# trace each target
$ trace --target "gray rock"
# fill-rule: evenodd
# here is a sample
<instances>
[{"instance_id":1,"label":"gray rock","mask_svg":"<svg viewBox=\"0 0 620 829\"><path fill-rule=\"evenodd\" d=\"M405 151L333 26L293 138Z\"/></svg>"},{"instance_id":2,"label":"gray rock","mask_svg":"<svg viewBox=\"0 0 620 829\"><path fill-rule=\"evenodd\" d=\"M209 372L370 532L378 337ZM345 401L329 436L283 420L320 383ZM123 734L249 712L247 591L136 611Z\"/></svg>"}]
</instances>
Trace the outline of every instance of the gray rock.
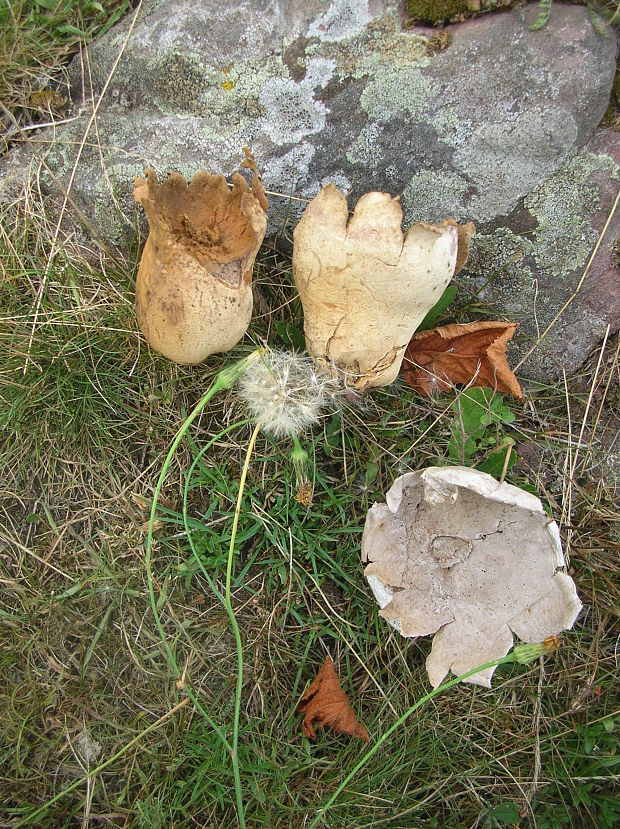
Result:
<instances>
[{"instance_id":1,"label":"gray rock","mask_svg":"<svg viewBox=\"0 0 620 829\"><path fill-rule=\"evenodd\" d=\"M427 30L402 30L398 0L239 0L234 5L210 0L147 0L127 44L128 19L90 47L88 65L75 61L71 69L73 101L85 114L58 129L51 145L49 130L36 137L54 174L66 185L92 108L122 52L76 168L71 194L104 239L116 245L127 244L137 220L131 196L133 179L147 164L162 174L177 169L189 178L198 168L230 174L238 167L243 145L251 147L271 196L270 233L288 237L307 200L330 180L350 194L351 203L372 188L401 194L406 224L419 220L473 219L480 229L463 287L481 293L500 315L522 322L514 347L523 356L571 293L601 228L611 180L617 178L616 135L592 138L606 107L615 71L616 38L597 36L583 7L555 5L547 26L540 32L528 31L537 7L482 17L454 27L452 45L437 54L427 54ZM586 287L523 366L524 373L545 380L580 364L604 331L607 321L617 328L619 311L600 286L614 282L607 269L602 276L592 270ZM0 199L23 181L31 152L19 147L5 163L0 182Z\"/></svg>"},{"instance_id":2,"label":"gray rock","mask_svg":"<svg viewBox=\"0 0 620 829\"><path fill-rule=\"evenodd\" d=\"M578 369L609 327L611 333L620 329L620 270L613 255L614 242L620 235L620 211L614 213L590 266L588 262L615 202L619 190L620 146L617 132L599 131L584 148L571 154L564 164L527 195L510 215L498 219L476 237L467 271L459 277L463 301L474 295L497 314L520 322L519 332L509 347L511 365L520 364L519 374L544 381Z\"/></svg>"}]
</instances>

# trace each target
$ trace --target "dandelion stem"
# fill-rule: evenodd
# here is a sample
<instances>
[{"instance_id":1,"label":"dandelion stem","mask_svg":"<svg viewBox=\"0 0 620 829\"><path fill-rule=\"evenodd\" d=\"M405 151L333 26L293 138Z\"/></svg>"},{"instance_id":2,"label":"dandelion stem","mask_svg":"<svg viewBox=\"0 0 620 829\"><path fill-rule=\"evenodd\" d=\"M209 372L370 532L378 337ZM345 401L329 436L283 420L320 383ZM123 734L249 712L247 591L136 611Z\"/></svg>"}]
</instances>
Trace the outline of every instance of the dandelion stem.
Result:
<instances>
[{"instance_id":1,"label":"dandelion stem","mask_svg":"<svg viewBox=\"0 0 620 829\"><path fill-rule=\"evenodd\" d=\"M247 448L246 455L241 475L231 534L227 565L224 601L236 642L237 660L237 676L233 725L232 748L231 753L235 783L238 816L241 829L245 828L245 822L239 765L238 748L239 726L242 688L243 682L243 653L241 635L232 604L231 595L231 585L236 536L247 475L252 453L261 427L258 423L254 428Z\"/></svg>"},{"instance_id":2,"label":"dandelion stem","mask_svg":"<svg viewBox=\"0 0 620 829\"><path fill-rule=\"evenodd\" d=\"M145 567L151 608L157 629L169 663L174 671L176 678L182 676L177 661L168 643L159 612L155 592L152 571L153 534L158 501L166 475L176 451L192 423L209 402L218 392L231 388L248 365L259 358L261 352L255 351L245 358L219 372L211 386L184 421L174 439L163 464L155 487L148 526L145 550ZM238 816L241 829L245 827L241 786L236 751L221 729L200 703L189 686L184 689L196 708L212 729L224 747L231 753L233 764L237 763L235 771L235 785L237 804L240 810Z\"/></svg>"},{"instance_id":3,"label":"dandelion stem","mask_svg":"<svg viewBox=\"0 0 620 829\"><path fill-rule=\"evenodd\" d=\"M204 395L183 423L176 435L162 466L156 485L153 498L148 526L145 553L145 567L151 608L157 629L169 663L172 667L176 678L182 675L173 652L169 645L163 628L155 594L152 569L153 533L157 506L164 480L175 452L191 424L212 398L220 391L226 388L218 375L212 385ZM230 751L232 747L223 732L202 706L189 687L185 689L196 708L214 731L224 746Z\"/></svg>"},{"instance_id":4,"label":"dandelion stem","mask_svg":"<svg viewBox=\"0 0 620 829\"><path fill-rule=\"evenodd\" d=\"M227 433L240 427L248 425L249 421L244 419L231 424L209 440L197 453L186 476L183 495L183 514L184 526L188 542L195 560L203 576L217 599L225 606L225 600L205 566L194 543L191 528L189 524L188 505L188 500L190 485L196 467L200 462L203 456L217 440L221 439Z\"/></svg>"}]
</instances>

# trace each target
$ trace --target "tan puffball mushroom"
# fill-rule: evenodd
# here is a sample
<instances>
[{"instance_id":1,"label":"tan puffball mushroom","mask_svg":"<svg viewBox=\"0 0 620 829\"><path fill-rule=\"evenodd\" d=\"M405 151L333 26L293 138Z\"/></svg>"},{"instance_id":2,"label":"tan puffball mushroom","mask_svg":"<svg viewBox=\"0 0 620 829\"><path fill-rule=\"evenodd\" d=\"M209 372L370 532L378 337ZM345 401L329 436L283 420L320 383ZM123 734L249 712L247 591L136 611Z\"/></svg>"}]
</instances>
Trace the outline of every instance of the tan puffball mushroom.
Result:
<instances>
[{"instance_id":1,"label":"tan puffball mushroom","mask_svg":"<svg viewBox=\"0 0 620 829\"><path fill-rule=\"evenodd\" d=\"M142 255L136 285L136 312L139 325L150 345L170 359L181 364L197 364L213 353L229 350L244 336L252 314L252 273L255 257L265 234L267 202L259 177L255 175L251 189L241 174L234 174L232 192L223 176L201 172L195 174L190 184L179 173L172 173L159 187L155 171L146 169L146 179L135 178L134 198L146 211L150 230Z\"/></svg>"},{"instance_id":2,"label":"tan puffball mushroom","mask_svg":"<svg viewBox=\"0 0 620 829\"><path fill-rule=\"evenodd\" d=\"M394 381L400 369L406 346L426 314L438 300L455 272L458 257L460 266L466 260L469 241L475 229L472 223L459 228L454 221L448 220L441 225L415 224L404 236L401 229L402 209L398 200L387 193L370 192L360 198L350 219L345 196L332 184L327 184L308 205L294 232L293 273L303 306L305 339L308 352L322 369L339 378L344 385L363 390L386 385Z\"/></svg>"},{"instance_id":3,"label":"tan puffball mushroom","mask_svg":"<svg viewBox=\"0 0 620 829\"><path fill-rule=\"evenodd\" d=\"M455 676L506 655L513 646L513 633L526 643L537 643L572 626L581 608L573 580L562 571L564 561L557 524L548 517L537 497L514 486L498 482L488 474L464 467L432 467L398 477L386 495L386 505L375 503L368 513L362 540L362 560L368 563L364 573L381 608L380 615L407 637L435 634L426 665L431 684L436 688L451 670ZM489 687L494 667L475 674L466 681Z\"/></svg>"}]
</instances>

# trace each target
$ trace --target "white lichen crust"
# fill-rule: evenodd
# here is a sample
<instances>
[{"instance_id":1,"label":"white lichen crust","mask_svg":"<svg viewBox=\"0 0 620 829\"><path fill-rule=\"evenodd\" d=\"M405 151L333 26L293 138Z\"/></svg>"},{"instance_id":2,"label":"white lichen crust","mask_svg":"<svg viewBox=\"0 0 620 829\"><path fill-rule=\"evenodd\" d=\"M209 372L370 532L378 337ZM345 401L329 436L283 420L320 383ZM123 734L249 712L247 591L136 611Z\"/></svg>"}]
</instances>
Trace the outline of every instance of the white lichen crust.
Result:
<instances>
[{"instance_id":1,"label":"white lichen crust","mask_svg":"<svg viewBox=\"0 0 620 829\"><path fill-rule=\"evenodd\" d=\"M406 637L436 634L426 665L431 684L436 688L450 671L457 676L480 665L506 655L513 646L513 633L526 643L537 643L572 626L581 608L573 580L562 571L564 561L557 524L549 519L538 498L514 486L499 482L485 473L464 467L430 468L398 477L386 496L386 505L375 503L367 517L362 542L362 559L368 563L364 572L381 608L380 614ZM494 667L475 674L466 681L489 687Z\"/></svg>"}]
</instances>

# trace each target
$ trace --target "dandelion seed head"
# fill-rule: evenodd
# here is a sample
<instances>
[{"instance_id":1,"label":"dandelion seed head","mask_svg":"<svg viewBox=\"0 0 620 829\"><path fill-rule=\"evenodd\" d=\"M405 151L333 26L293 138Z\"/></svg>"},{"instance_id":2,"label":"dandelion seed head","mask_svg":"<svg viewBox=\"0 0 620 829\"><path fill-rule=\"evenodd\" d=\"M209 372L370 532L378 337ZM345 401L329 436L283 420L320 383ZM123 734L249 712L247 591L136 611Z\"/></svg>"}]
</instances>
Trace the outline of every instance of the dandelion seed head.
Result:
<instances>
[{"instance_id":1,"label":"dandelion seed head","mask_svg":"<svg viewBox=\"0 0 620 829\"><path fill-rule=\"evenodd\" d=\"M303 355L277 351L265 351L261 359L248 366L241 376L239 382L239 394L254 421L276 438L299 433L319 420L321 412L333 402L333 398L341 391L338 382L318 370L310 358Z\"/></svg>"}]
</instances>

